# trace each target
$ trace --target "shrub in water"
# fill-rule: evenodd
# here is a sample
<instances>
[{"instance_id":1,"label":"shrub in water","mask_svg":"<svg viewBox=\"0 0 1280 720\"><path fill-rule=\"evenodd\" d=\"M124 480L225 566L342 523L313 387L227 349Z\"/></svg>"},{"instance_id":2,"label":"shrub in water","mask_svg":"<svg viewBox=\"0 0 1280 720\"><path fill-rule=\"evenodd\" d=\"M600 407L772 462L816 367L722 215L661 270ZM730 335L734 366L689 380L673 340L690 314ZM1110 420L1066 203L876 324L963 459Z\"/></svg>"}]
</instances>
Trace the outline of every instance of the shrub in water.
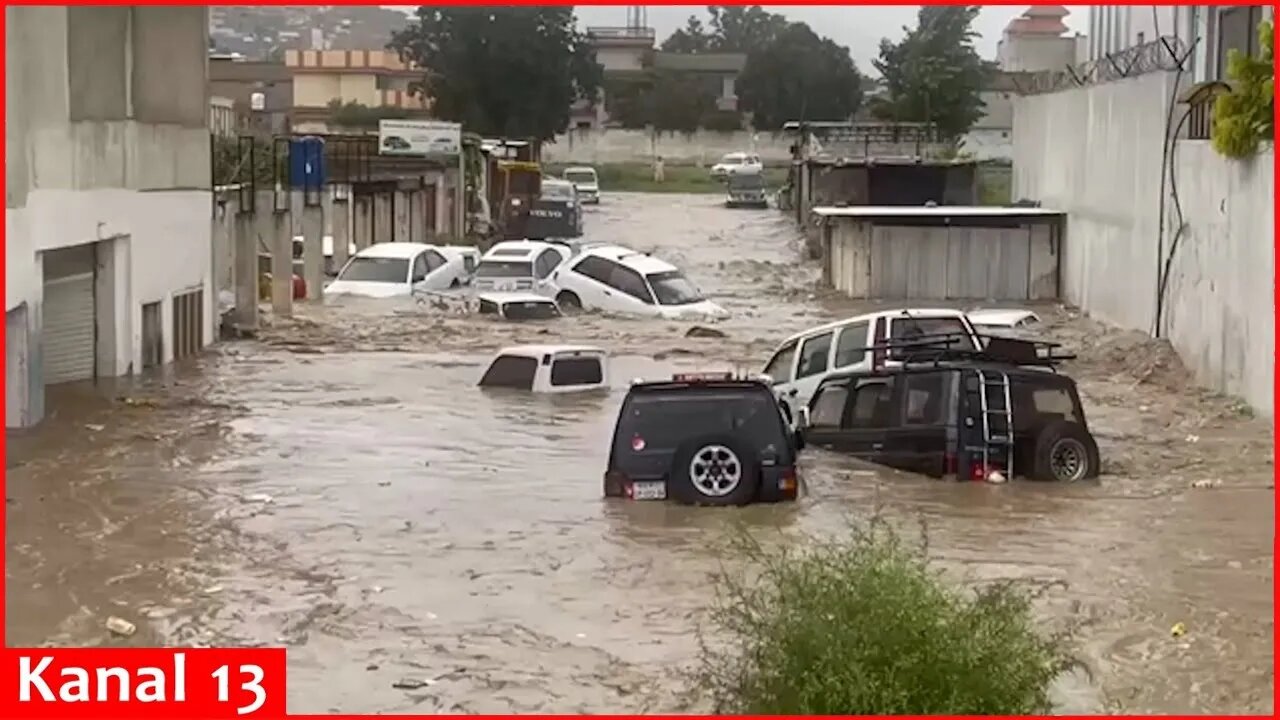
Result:
<instances>
[{"instance_id":1,"label":"shrub in water","mask_svg":"<svg viewBox=\"0 0 1280 720\"><path fill-rule=\"evenodd\" d=\"M704 643L703 688L712 693L718 712L749 715L1036 714L1050 711L1049 685L1067 663L1057 641L1036 631L1028 596L1007 585L988 586L975 592L951 588L928 565L922 553L907 547L888 528L876 524L847 541L770 552L743 538L752 580L723 576L713 619L721 641L715 649Z\"/></svg>"}]
</instances>

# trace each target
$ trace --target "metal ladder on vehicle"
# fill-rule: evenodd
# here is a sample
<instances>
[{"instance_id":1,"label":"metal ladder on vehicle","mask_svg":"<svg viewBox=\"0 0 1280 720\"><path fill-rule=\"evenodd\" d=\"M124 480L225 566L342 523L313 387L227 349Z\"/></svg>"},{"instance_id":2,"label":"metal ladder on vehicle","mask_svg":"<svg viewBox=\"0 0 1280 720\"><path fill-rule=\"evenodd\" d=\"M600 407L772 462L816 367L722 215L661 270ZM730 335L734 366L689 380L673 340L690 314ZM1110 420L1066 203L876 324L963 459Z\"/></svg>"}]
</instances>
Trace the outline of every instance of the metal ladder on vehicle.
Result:
<instances>
[{"instance_id":1,"label":"metal ladder on vehicle","mask_svg":"<svg viewBox=\"0 0 1280 720\"><path fill-rule=\"evenodd\" d=\"M976 370L982 419L983 443L983 468L990 468L990 464L993 446L1002 447L1005 456L1002 470L1007 478L1013 477L1013 418L1010 382L1007 373L1000 371L990 371Z\"/></svg>"}]
</instances>

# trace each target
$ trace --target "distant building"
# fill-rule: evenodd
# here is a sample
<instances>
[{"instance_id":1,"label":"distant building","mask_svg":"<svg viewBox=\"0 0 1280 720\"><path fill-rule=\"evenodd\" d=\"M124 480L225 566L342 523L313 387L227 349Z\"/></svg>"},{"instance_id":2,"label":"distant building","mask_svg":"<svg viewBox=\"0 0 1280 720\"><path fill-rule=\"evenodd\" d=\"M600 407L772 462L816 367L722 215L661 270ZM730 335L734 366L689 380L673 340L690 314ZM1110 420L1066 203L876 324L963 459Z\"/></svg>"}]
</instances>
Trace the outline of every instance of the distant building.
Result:
<instances>
[{"instance_id":1,"label":"distant building","mask_svg":"<svg viewBox=\"0 0 1280 720\"><path fill-rule=\"evenodd\" d=\"M393 108L412 116L428 116L431 103L410 88L413 83L423 78L423 72L406 65L395 52L380 50L289 50L284 53L285 63L292 80L292 98L291 121L295 132L327 132L332 112L330 105L335 102L345 105L356 103L372 109Z\"/></svg>"},{"instance_id":2,"label":"distant building","mask_svg":"<svg viewBox=\"0 0 1280 720\"><path fill-rule=\"evenodd\" d=\"M1013 72L1034 72L1046 70L1059 70L1083 61L1088 41L1078 33L1073 36L1065 35L1069 29L1062 20L1071 13L1063 6L1035 5L1030 7L1020 16L1009 21L997 46L997 62L1001 70Z\"/></svg>"},{"instance_id":3,"label":"distant building","mask_svg":"<svg viewBox=\"0 0 1280 720\"><path fill-rule=\"evenodd\" d=\"M293 84L289 69L281 62L255 61L232 55L214 55L209 58L210 96L229 99L233 104L236 113L242 120L241 130L260 135L283 134L289 131L289 113L293 105Z\"/></svg>"},{"instance_id":4,"label":"distant building","mask_svg":"<svg viewBox=\"0 0 1280 720\"><path fill-rule=\"evenodd\" d=\"M1166 37L1178 38L1182 48L1190 48L1197 39L1188 67L1194 82L1225 79L1227 55L1231 49L1252 53L1258 52L1257 28L1262 21L1273 18L1273 7L1268 5L1215 6L1203 5L1180 6L1090 6L1090 38L1086 59L1095 60Z\"/></svg>"}]
</instances>

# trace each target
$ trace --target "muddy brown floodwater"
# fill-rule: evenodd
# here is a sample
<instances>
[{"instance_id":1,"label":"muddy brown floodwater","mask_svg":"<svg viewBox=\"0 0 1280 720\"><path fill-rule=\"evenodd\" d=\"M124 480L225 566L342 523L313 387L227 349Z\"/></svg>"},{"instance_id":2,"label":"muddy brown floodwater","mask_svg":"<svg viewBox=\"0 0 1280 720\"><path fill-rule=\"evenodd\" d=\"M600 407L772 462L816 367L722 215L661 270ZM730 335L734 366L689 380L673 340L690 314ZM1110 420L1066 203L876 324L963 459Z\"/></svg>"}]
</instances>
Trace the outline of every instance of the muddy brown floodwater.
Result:
<instances>
[{"instance_id":1,"label":"muddy brown floodwater","mask_svg":"<svg viewBox=\"0 0 1280 720\"><path fill-rule=\"evenodd\" d=\"M706 707L685 692L720 559L713 549L726 530L743 522L770 544L835 534L875 512L926 526L931 553L960 583L1012 578L1035 584L1046 628L1069 631L1088 672L1062 679L1056 694L1064 711L1269 713L1272 708L1272 442L1270 426L1229 400L1195 390L1171 353L1140 336L1110 331L1057 307L1040 307L1050 333L1081 354L1074 366L1106 463L1100 482L1070 485L942 483L880 470L815 450L802 460L809 491L797 504L717 510L602 501L600 477L622 385L603 397L548 398L484 392L473 386L489 351L526 340L589 342L615 351L617 380L687 368L759 367L782 336L861 308L815 291L817 268L802 259L794 225L775 211L727 211L714 196L614 195L586 218L588 236L652 250L675 262L736 316L720 325L727 338L685 338L688 323L589 317L522 327L458 316L427 303L331 301L266 330L257 341L223 344L190 365L117 386L55 388L43 427L11 440L7 466L7 641L11 644L288 645L290 706L292 712L597 712L698 711ZM138 634L126 640L110 637L102 624L112 614L139 624ZM418 690L392 688L402 677L423 681Z\"/></svg>"}]
</instances>

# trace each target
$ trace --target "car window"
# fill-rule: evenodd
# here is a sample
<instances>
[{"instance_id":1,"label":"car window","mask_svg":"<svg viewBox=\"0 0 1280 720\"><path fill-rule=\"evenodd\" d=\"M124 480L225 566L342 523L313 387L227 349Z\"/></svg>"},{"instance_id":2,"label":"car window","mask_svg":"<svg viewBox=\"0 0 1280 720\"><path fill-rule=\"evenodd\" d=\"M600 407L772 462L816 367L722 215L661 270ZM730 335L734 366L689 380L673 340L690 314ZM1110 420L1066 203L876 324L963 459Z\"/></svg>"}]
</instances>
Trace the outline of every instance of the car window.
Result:
<instances>
[{"instance_id":1,"label":"car window","mask_svg":"<svg viewBox=\"0 0 1280 720\"><path fill-rule=\"evenodd\" d=\"M558 252L552 249L546 249L539 257L535 265L537 278L543 279L549 276L559 265L563 258Z\"/></svg>"},{"instance_id":2,"label":"car window","mask_svg":"<svg viewBox=\"0 0 1280 720\"><path fill-rule=\"evenodd\" d=\"M608 285L647 304L653 304L653 297L641 274L629 268L615 263L612 268Z\"/></svg>"},{"instance_id":3,"label":"car window","mask_svg":"<svg viewBox=\"0 0 1280 720\"><path fill-rule=\"evenodd\" d=\"M932 425L944 422L948 415L946 411L947 385L945 373L922 373L905 376L903 399L905 404L903 419L904 425Z\"/></svg>"},{"instance_id":4,"label":"car window","mask_svg":"<svg viewBox=\"0 0 1280 720\"><path fill-rule=\"evenodd\" d=\"M468 254L463 256L464 269L466 273L474 273L476 266L476 258L472 255Z\"/></svg>"},{"instance_id":5,"label":"car window","mask_svg":"<svg viewBox=\"0 0 1280 720\"><path fill-rule=\"evenodd\" d=\"M595 174L591 172L574 171L564 173L564 179L571 182L583 184L596 184L596 179Z\"/></svg>"},{"instance_id":6,"label":"car window","mask_svg":"<svg viewBox=\"0 0 1280 720\"><path fill-rule=\"evenodd\" d=\"M532 273L531 263L526 261L513 261L483 260L477 267L475 275L479 278L513 278L530 277Z\"/></svg>"},{"instance_id":7,"label":"car window","mask_svg":"<svg viewBox=\"0 0 1280 720\"><path fill-rule=\"evenodd\" d=\"M721 164L730 165L737 165L743 163L743 157L739 155L730 154L722 157Z\"/></svg>"},{"instance_id":8,"label":"car window","mask_svg":"<svg viewBox=\"0 0 1280 720\"><path fill-rule=\"evenodd\" d=\"M892 395L892 379L885 379L862 383L855 391L854 397L849 407L847 427L865 429L886 427L891 417L890 406Z\"/></svg>"},{"instance_id":9,"label":"car window","mask_svg":"<svg viewBox=\"0 0 1280 720\"><path fill-rule=\"evenodd\" d=\"M1058 387L1036 384L1023 380L1014 380L1011 388L1014 411L1014 422L1015 430L1026 430L1053 420L1065 420L1077 423L1082 423L1081 415L1068 387ZM976 388L975 378L970 386Z\"/></svg>"},{"instance_id":10,"label":"car window","mask_svg":"<svg viewBox=\"0 0 1280 720\"><path fill-rule=\"evenodd\" d=\"M976 350L962 318L954 317L924 317L920 318L904 317L895 317L890 320L890 339L894 341L909 340L915 337L926 336L955 335L955 340L946 348L958 350ZM890 356L899 359L904 351L890 352ZM935 338L941 341L945 338Z\"/></svg>"},{"instance_id":11,"label":"car window","mask_svg":"<svg viewBox=\"0 0 1280 720\"><path fill-rule=\"evenodd\" d=\"M428 272L433 272L447 264L446 258L441 254L434 250L429 250L425 253Z\"/></svg>"},{"instance_id":12,"label":"car window","mask_svg":"<svg viewBox=\"0 0 1280 720\"><path fill-rule=\"evenodd\" d=\"M844 367L863 362L866 358L866 348L869 343L868 336L869 322L859 322L846 326L840 330L839 339L837 340L834 367Z\"/></svg>"},{"instance_id":13,"label":"car window","mask_svg":"<svg viewBox=\"0 0 1280 720\"><path fill-rule=\"evenodd\" d=\"M608 284L611 275L612 263L597 256L588 256L577 263L573 268L575 272L584 276L602 283Z\"/></svg>"},{"instance_id":14,"label":"car window","mask_svg":"<svg viewBox=\"0 0 1280 720\"><path fill-rule=\"evenodd\" d=\"M764 373L770 376L775 384L791 382L793 363L797 344L794 340L776 352L774 356L765 367Z\"/></svg>"},{"instance_id":15,"label":"car window","mask_svg":"<svg viewBox=\"0 0 1280 720\"><path fill-rule=\"evenodd\" d=\"M340 279L345 281L360 282L370 282L405 283L409 269L409 261L405 258L354 257L340 274Z\"/></svg>"},{"instance_id":16,"label":"car window","mask_svg":"<svg viewBox=\"0 0 1280 720\"><path fill-rule=\"evenodd\" d=\"M799 364L795 378L799 379L824 372L828 369L828 363L832 339L832 332L828 332L806 339L801 346Z\"/></svg>"},{"instance_id":17,"label":"car window","mask_svg":"<svg viewBox=\"0 0 1280 720\"><path fill-rule=\"evenodd\" d=\"M418 282L423 280L427 277L428 271L428 264L426 254L424 253L418 255L414 258L411 278L411 282Z\"/></svg>"},{"instance_id":18,"label":"car window","mask_svg":"<svg viewBox=\"0 0 1280 720\"><path fill-rule=\"evenodd\" d=\"M680 270L655 273L648 275L649 284L655 294L659 304L671 306L678 305L684 305L700 302L704 299L697 287L683 275Z\"/></svg>"},{"instance_id":19,"label":"car window","mask_svg":"<svg viewBox=\"0 0 1280 720\"><path fill-rule=\"evenodd\" d=\"M592 357L588 358L569 358L557 359L552 363L550 381L552 386L567 386L576 385L599 384L603 382L603 371L599 357Z\"/></svg>"},{"instance_id":20,"label":"car window","mask_svg":"<svg viewBox=\"0 0 1280 720\"><path fill-rule=\"evenodd\" d=\"M708 388L704 390L647 393L630 396L624 403L616 430L614 452L616 458L630 454L633 440L637 435L643 439L648 450L674 450L683 442L704 435L731 434L746 437L759 449L772 445L779 453L788 446L788 437L776 402L768 391L762 388L748 392L728 389Z\"/></svg>"},{"instance_id":21,"label":"car window","mask_svg":"<svg viewBox=\"0 0 1280 720\"><path fill-rule=\"evenodd\" d=\"M536 358L517 356L501 356L494 361L480 381L480 387L498 387L531 390L538 367L538 362Z\"/></svg>"},{"instance_id":22,"label":"car window","mask_svg":"<svg viewBox=\"0 0 1280 720\"><path fill-rule=\"evenodd\" d=\"M752 156L748 157L747 161L751 164L760 164L760 160L758 156Z\"/></svg>"},{"instance_id":23,"label":"car window","mask_svg":"<svg viewBox=\"0 0 1280 720\"><path fill-rule=\"evenodd\" d=\"M810 426L817 428L840 428L848 397L848 389L847 384L833 384L822 387L812 402L810 414Z\"/></svg>"}]
</instances>

